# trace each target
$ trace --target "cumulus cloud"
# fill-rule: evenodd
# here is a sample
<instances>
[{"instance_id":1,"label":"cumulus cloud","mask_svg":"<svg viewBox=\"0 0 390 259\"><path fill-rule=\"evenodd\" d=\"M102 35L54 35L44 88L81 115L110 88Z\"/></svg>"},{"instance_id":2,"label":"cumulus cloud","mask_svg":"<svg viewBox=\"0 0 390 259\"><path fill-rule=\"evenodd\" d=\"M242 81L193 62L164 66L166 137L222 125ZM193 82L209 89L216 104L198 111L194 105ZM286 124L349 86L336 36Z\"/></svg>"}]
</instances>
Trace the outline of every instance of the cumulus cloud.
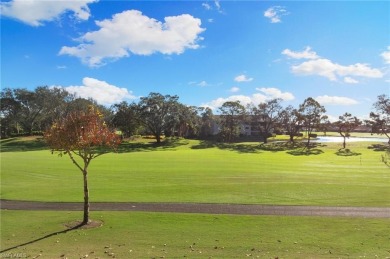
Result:
<instances>
[{"instance_id":1,"label":"cumulus cloud","mask_svg":"<svg viewBox=\"0 0 390 259\"><path fill-rule=\"evenodd\" d=\"M187 49L195 49L199 48L198 41L203 39L198 35L206 29L201 28L201 20L188 14L176 16L164 17L164 23L148 17L136 10L129 10L113 15L112 19L108 19L101 21L96 21L96 25L101 28L95 31L87 32L77 40L82 43L74 47L63 46L58 54L63 55L68 55L80 58L82 62L92 67L100 66L105 64L106 60L115 60L121 58L130 56L130 54L139 55L150 55L157 52L168 55L175 54L181 54Z\"/></svg>"},{"instance_id":2,"label":"cumulus cloud","mask_svg":"<svg viewBox=\"0 0 390 259\"><path fill-rule=\"evenodd\" d=\"M100 81L100 80L88 77L84 77L82 81L82 85L78 86L70 86L64 87L68 92L76 94L76 96L83 98L91 98L95 100L100 104L106 105L110 105L121 102L126 99L134 99L138 98L134 96L131 91L129 91L125 88L121 88L110 84L104 81Z\"/></svg>"},{"instance_id":3,"label":"cumulus cloud","mask_svg":"<svg viewBox=\"0 0 390 259\"><path fill-rule=\"evenodd\" d=\"M54 1L32 0L13 0L9 2L0 2L0 11L1 15L9 17L20 21L32 26L42 26L44 21L52 21L59 18L63 14L67 12L72 12L75 19L86 20L90 17L90 11L87 4L93 3L98 1L96 0L88 0L66 1Z\"/></svg>"},{"instance_id":4,"label":"cumulus cloud","mask_svg":"<svg viewBox=\"0 0 390 259\"><path fill-rule=\"evenodd\" d=\"M359 83L359 81L353 78L349 77L345 77L344 80L345 83L351 84L355 84Z\"/></svg>"},{"instance_id":5,"label":"cumulus cloud","mask_svg":"<svg viewBox=\"0 0 390 259\"><path fill-rule=\"evenodd\" d=\"M248 78L246 75L242 74L243 75L236 76L234 79L234 81L239 82L248 82L253 81L253 78Z\"/></svg>"},{"instance_id":6,"label":"cumulus cloud","mask_svg":"<svg viewBox=\"0 0 390 259\"><path fill-rule=\"evenodd\" d=\"M267 97L267 99L274 99L279 98L287 101L292 100L295 98L293 94L289 92L283 92L280 90L276 88L256 88L256 90L261 92L265 94Z\"/></svg>"},{"instance_id":7,"label":"cumulus cloud","mask_svg":"<svg viewBox=\"0 0 390 259\"><path fill-rule=\"evenodd\" d=\"M307 61L291 66L291 70L294 74L301 75L316 75L320 76L325 77L332 81L338 81L339 79L343 79L344 83L353 84L359 83L359 81L352 77L380 78L384 77L384 73L379 69L370 67L370 64L358 63L350 65L341 65L330 60L325 58L322 58L314 51L309 47L306 47L304 51L298 52L292 51L289 49L282 50L282 54L283 54L290 58L297 59L307 59ZM384 51L381 56L386 56Z\"/></svg>"},{"instance_id":8,"label":"cumulus cloud","mask_svg":"<svg viewBox=\"0 0 390 259\"><path fill-rule=\"evenodd\" d=\"M218 98L211 101L207 103L201 105L201 106L206 107L208 107L215 110L222 106L222 104L228 101L240 101L241 104L245 106L251 104L257 105L266 101L269 100L277 98L281 98L285 100L290 100L294 99L294 96L290 93L286 92L284 93L279 90L280 89L274 88L256 88L256 90L262 92L260 93L255 93L251 95L247 96L248 95L233 95L226 98Z\"/></svg>"},{"instance_id":9,"label":"cumulus cloud","mask_svg":"<svg viewBox=\"0 0 390 259\"><path fill-rule=\"evenodd\" d=\"M230 92L235 93L235 92L239 92L240 90L240 88L236 87L232 87L230 90Z\"/></svg>"},{"instance_id":10,"label":"cumulus cloud","mask_svg":"<svg viewBox=\"0 0 390 259\"><path fill-rule=\"evenodd\" d=\"M383 52L382 51L381 56L386 64L390 64L390 46L388 46L387 49L388 50Z\"/></svg>"},{"instance_id":11,"label":"cumulus cloud","mask_svg":"<svg viewBox=\"0 0 390 259\"><path fill-rule=\"evenodd\" d=\"M335 63L328 59L317 59L307 61L295 66L292 66L292 72L296 74L307 75L317 75L325 77L332 81L337 81L338 77L353 76L365 77L372 78L379 78L383 77L383 73L378 69L372 68L367 64L358 63L351 65L346 66Z\"/></svg>"},{"instance_id":12,"label":"cumulus cloud","mask_svg":"<svg viewBox=\"0 0 390 259\"><path fill-rule=\"evenodd\" d=\"M322 105L342 105L346 106L359 104L357 103L359 102L355 100L347 97L332 96L324 95L323 96L319 96L314 99Z\"/></svg>"},{"instance_id":13,"label":"cumulus cloud","mask_svg":"<svg viewBox=\"0 0 390 259\"><path fill-rule=\"evenodd\" d=\"M319 57L315 51L312 51L311 47L307 46L304 51L298 52L300 51L291 51L290 49L286 49L282 51L282 53L290 58L297 59L315 59L319 58Z\"/></svg>"},{"instance_id":14,"label":"cumulus cloud","mask_svg":"<svg viewBox=\"0 0 390 259\"><path fill-rule=\"evenodd\" d=\"M274 6L269 8L264 12L264 17L269 18L271 23L280 23L281 21L281 17L289 14L285 8L286 7L278 6Z\"/></svg>"}]
</instances>

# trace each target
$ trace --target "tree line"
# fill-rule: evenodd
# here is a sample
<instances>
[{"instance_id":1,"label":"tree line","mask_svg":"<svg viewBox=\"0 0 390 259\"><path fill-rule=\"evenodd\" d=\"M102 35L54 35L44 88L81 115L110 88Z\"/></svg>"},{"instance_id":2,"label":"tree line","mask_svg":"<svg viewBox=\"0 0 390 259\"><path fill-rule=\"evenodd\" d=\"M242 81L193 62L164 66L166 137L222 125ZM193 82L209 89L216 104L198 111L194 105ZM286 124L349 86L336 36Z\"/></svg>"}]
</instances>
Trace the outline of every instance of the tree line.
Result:
<instances>
[{"instance_id":1,"label":"tree line","mask_svg":"<svg viewBox=\"0 0 390 259\"><path fill-rule=\"evenodd\" d=\"M243 136L250 135L253 139L265 142L274 134L287 134L292 141L306 131L307 144L310 145L310 139L315 136L315 132L337 131L344 139L344 148L346 138L360 125L367 125L372 133L386 135L390 139L390 99L386 94L379 95L370 112L368 120L361 121L350 113L346 112L340 116L336 122L331 123L326 115L326 109L311 97L306 98L298 107L288 106L283 108L281 99L272 99L256 105L252 104L245 106L238 101L227 101L220 106L216 114L210 108L190 106L180 103L178 95L164 95L152 92L147 97L141 97L138 102L123 102L107 107L98 104L92 99L79 98L63 89L41 86L34 90L20 89L3 89L0 94L0 117L1 137L4 138L17 135L28 135L39 134L49 128L53 122L75 111L87 111L88 107L94 106L99 110L109 126L120 131L125 138L136 135L152 135L159 144L163 135L167 137L173 136L205 139L216 138L221 141L232 142Z\"/></svg>"}]
</instances>

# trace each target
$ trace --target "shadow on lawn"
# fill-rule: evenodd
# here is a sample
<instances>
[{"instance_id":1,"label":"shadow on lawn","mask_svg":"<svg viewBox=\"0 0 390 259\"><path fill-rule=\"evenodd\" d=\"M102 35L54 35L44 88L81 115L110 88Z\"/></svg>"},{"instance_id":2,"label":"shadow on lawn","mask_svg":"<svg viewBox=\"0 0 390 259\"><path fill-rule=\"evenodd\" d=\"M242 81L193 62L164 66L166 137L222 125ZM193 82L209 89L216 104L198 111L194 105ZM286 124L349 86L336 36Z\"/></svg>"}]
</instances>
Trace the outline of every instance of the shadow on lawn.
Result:
<instances>
[{"instance_id":1,"label":"shadow on lawn","mask_svg":"<svg viewBox=\"0 0 390 259\"><path fill-rule=\"evenodd\" d=\"M84 226L83 224L79 224L77 225L67 229L60 231L54 232L52 233L41 237L24 243L8 248L0 251L0 253L2 253L18 248L35 243L42 240L61 234L64 234L71 231L79 229Z\"/></svg>"},{"instance_id":2,"label":"shadow on lawn","mask_svg":"<svg viewBox=\"0 0 390 259\"><path fill-rule=\"evenodd\" d=\"M3 140L2 139L0 143L1 148L1 152L11 152L30 151L47 150L48 148L43 138L41 137L33 137L31 138L20 139L18 138L11 138Z\"/></svg>"},{"instance_id":3,"label":"shadow on lawn","mask_svg":"<svg viewBox=\"0 0 390 259\"><path fill-rule=\"evenodd\" d=\"M389 150L390 146L389 145L381 144L373 144L369 146L368 149L372 149L374 151L385 151Z\"/></svg>"},{"instance_id":4,"label":"shadow on lawn","mask_svg":"<svg viewBox=\"0 0 390 259\"><path fill-rule=\"evenodd\" d=\"M296 148L292 150L287 152L288 154L296 156L301 156L318 155L323 153L325 152L318 148L319 147L325 147L326 145L319 143L310 143L308 147L306 143L301 142Z\"/></svg>"},{"instance_id":5,"label":"shadow on lawn","mask_svg":"<svg viewBox=\"0 0 390 259\"><path fill-rule=\"evenodd\" d=\"M224 150L237 151L235 152L244 153L261 153L261 148L260 150L259 145L249 144L228 143L225 143L213 141L209 141L203 140L197 145L195 145L191 146L191 149L199 149L218 148Z\"/></svg>"},{"instance_id":6,"label":"shadow on lawn","mask_svg":"<svg viewBox=\"0 0 390 259\"><path fill-rule=\"evenodd\" d=\"M213 141L201 141L200 144L190 147L193 149L198 149L217 148L227 150L235 151L241 153L262 153L262 151L280 152L285 151L289 151L286 153L293 155L318 155L324 152L316 147L324 147L325 145L318 143L312 143L309 148L306 147L306 143L300 142L284 142L282 141L265 143L255 144L226 143L222 143Z\"/></svg>"},{"instance_id":7,"label":"shadow on lawn","mask_svg":"<svg viewBox=\"0 0 390 259\"><path fill-rule=\"evenodd\" d=\"M345 149L341 148L336 152L335 153L336 155L341 156L358 156L362 154L360 153L351 151L350 149Z\"/></svg>"},{"instance_id":8,"label":"shadow on lawn","mask_svg":"<svg viewBox=\"0 0 390 259\"><path fill-rule=\"evenodd\" d=\"M152 142L122 142L117 149L116 153L121 153L142 152L158 151L167 150L175 150L175 148L189 144L188 140L183 139L179 138L168 138L170 139L166 139L160 143Z\"/></svg>"}]
</instances>

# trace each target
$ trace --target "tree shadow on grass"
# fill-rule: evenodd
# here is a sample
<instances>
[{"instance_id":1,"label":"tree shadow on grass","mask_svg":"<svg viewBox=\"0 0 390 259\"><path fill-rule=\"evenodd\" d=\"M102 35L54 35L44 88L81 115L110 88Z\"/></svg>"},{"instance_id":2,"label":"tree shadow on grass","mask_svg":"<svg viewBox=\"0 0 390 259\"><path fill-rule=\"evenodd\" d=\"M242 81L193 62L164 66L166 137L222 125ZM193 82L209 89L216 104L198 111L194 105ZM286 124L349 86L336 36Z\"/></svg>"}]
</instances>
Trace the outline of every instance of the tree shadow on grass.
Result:
<instances>
[{"instance_id":1,"label":"tree shadow on grass","mask_svg":"<svg viewBox=\"0 0 390 259\"><path fill-rule=\"evenodd\" d=\"M370 149L374 151L387 151L390 147L389 145L383 144L373 144L369 146L368 149Z\"/></svg>"},{"instance_id":2,"label":"tree shadow on grass","mask_svg":"<svg viewBox=\"0 0 390 259\"><path fill-rule=\"evenodd\" d=\"M191 146L191 149L201 149L218 148L224 150L237 151L235 152L242 153L261 153L261 149L259 145L255 144L249 144L229 143L225 143L213 141L209 141L203 140L205 141L200 141L199 145L195 145Z\"/></svg>"},{"instance_id":3,"label":"tree shadow on grass","mask_svg":"<svg viewBox=\"0 0 390 259\"><path fill-rule=\"evenodd\" d=\"M341 156L358 156L362 154L360 153L351 151L350 149L344 149L342 148L340 149L336 152L335 153L336 155Z\"/></svg>"},{"instance_id":4,"label":"tree shadow on grass","mask_svg":"<svg viewBox=\"0 0 390 259\"><path fill-rule=\"evenodd\" d=\"M40 241L60 234L64 234L71 231L79 229L86 225L80 224L78 224L74 226L63 230L51 233L33 240L20 244L17 245L0 251L0 253L2 253L10 251L10 250L18 248L32 244Z\"/></svg>"},{"instance_id":5,"label":"tree shadow on grass","mask_svg":"<svg viewBox=\"0 0 390 259\"><path fill-rule=\"evenodd\" d=\"M288 154L296 156L302 156L319 155L325 152L323 151L317 147L322 147L326 146L326 145L319 143L310 143L308 147L306 143L301 142L295 149L287 152Z\"/></svg>"},{"instance_id":6,"label":"tree shadow on grass","mask_svg":"<svg viewBox=\"0 0 390 259\"><path fill-rule=\"evenodd\" d=\"M200 144L190 147L193 149L200 149L217 148L227 150L235 151L241 153L261 153L264 151L277 152L290 151L286 153L294 155L317 155L323 153L323 151L315 147L319 147L326 146L319 143L310 144L310 149L306 148L306 143L298 142L281 141L275 142L264 143L256 144L251 143L247 144L233 143L223 143L212 141L201 141Z\"/></svg>"},{"instance_id":7,"label":"tree shadow on grass","mask_svg":"<svg viewBox=\"0 0 390 259\"><path fill-rule=\"evenodd\" d=\"M145 152L157 151L168 150L175 150L175 148L189 144L188 140L180 138L168 138L170 139L166 139L160 143L154 142L122 142L119 146L116 151L118 153Z\"/></svg>"},{"instance_id":8,"label":"tree shadow on grass","mask_svg":"<svg viewBox=\"0 0 390 259\"><path fill-rule=\"evenodd\" d=\"M1 152L13 152L32 151L47 150L49 149L44 140L43 137L32 137L30 138L13 138L2 140L0 141Z\"/></svg>"}]
</instances>

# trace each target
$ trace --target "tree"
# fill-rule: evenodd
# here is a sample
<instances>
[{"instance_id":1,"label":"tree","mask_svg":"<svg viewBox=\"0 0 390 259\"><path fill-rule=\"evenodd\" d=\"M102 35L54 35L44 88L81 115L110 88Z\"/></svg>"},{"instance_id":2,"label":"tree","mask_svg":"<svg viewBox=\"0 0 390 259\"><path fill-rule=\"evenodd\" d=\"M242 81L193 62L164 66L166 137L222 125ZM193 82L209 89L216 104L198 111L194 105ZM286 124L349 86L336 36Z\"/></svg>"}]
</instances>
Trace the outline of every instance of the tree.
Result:
<instances>
[{"instance_id":1,"label":"tree","mask_svg":"<svg viewBox=\"0 0 390 259\"><path fill-rule=\"evenodd\" d=\"M213 135L213 127L216 122L215 117L211 108L205 107L207 108L199 108L201 113L200 116L201 116L200 123L200 129L199 136L202 138L207 138Z\"/></svg>"},{"instance_id":2,"label":"tree","mask_svg":"<svg viewBox=\"0 0 390 259\"><path fill-rule=\"evenodd\" d=\"M15 98L14 93L12 89L7 88L1 91L0 100L0 108L1 130L1 137L8 137L14 132L19 130L18 123L18 114L20 111L20 104Z\"/></svg>"},{"instance_id":3,"label":"tree","mask_svg":"<svg viewBox=\"0 0 390 259\"><path fill-rule=\"evenodd\" d=\"M142 124L155 136L157 143L161 143L161 135L164 134L164 131L169 129L172 124L172 119L176 118L173 115L176 113L178 101L178 96L174 96L166 95L164 96L159 93L150 93L148 97L142 97L138 105L139 119Z\"/></svg>"},{"instance_id":4,"label":"tree","mask_svg":"<svg viewBox=\"0 0 390 259\"><path fill-rule=\"evenodd\" d=\"M109 149L115 149L120 143L120 138L113 131L109 129L103 119L103 115L95 108L91 106L87 112L80 111L71 113L66 116L55 121L49 129L45 132L44 137L52 151L52 153L59 153L60 156L67 154L73 163L81 172L83 176L84 190L84 214L82 224L87 224L89 221L89 200L88 177L88 167L92 160L103 154L107 153ZM78 156L82 160L77 160L75 156Z\"/></svg>"},{"instance_id":5,"label":"tree","mask_svg":"<svg viewBox=\"0 0 390 259\"><path fill-rule=\"evenodd\" d=\"M132 103L133 104L129 104L126 102L121 102L121 103L113 105L112 107L114 114L112 122L113 125L120 130L121 130L123 136L125 137L129 137L137 133L137 131L140 127L140 125L137 112L137 108L136 104Z\"/></svg>"},{"instance_id":6,"label":"tree","mask_svg":"<svg viewBox=\"0 0 390 259\"><path fill-rule=\"evenodd\" d=\"M264 143L267 143L267 139L272 136L272 132L274 131L277 126L280 119L280 115L282 108L281 104L282 99L273 99L260 104L256 107L253 107L254 120L258 127Z\"/></svg>"},{"instance_id":7,"label":"tree","mask_svg":"<svg viewBox=\"0 0 390 259\"><path fill-rule=\"evenodd\" d=\"M314 130L318 128L321 123L326 117L323 115L326 111L324 107L319 104L316 100L310 97L306 99L305 99L303 103L299 106L298 112L299 114L298 115L303 122L303 126L305 129L308 137L307 146L308 148L310 145L310 139Z\"/></svg>"},{"instance_id":8,"label":"tree","mask_svg":"<svg viewBox=\"0 0 390 259\"><path fill-rule=\"evenodd\" d=\"M371 112L370 115L370 119L366 121L369 126L370 124L372 133L374 133L387 136L389 140L388 141L389 146L390 144L390 101L389 97L383 94L378 96L378 100L373 104L373 108L374 108L376 112Z\"/></svg>"},{"instance_id":9,"label":"tree","mask_svg":"<svg viewBox=\"0 0 390 259\"><path fill-rule=\"evenodd\" d=\"M200 119L198 115L198 111L197 107L193 106L188 106L179 103L177 106L177 120L175 120L175 124L174 130L175 134L179 137L183 137L194 136L198 134L199 129Z\"/></svg>"},{"instance_id":10,"label":"tree","mask_svg":"<svg viewBox=\"0 0 390 259\"><path fill-rule=\"evenodd\" d=\"M64 110L66 103L71 95L65 90L61 88L50 88L46 86L41 86L32 91L25 89L5 89L1 94L1 117L8 123L10 123L11 127L19 131L19 127L23 132L31 135L34 130L41 130L52 123L55 119L59 117Z\"/></svg>"},{"instance_id":11,"label":"tree","mask_svg":"<svg viewBox=\"0 0 390 259\"><path fill-rule=\"evenodd\" d=\"M332 128L332 123L329 121L328 116L325 115L323 118L323 119L318 128L318 131L322 131L326 137L327 132Z\"/></svg>"},{"instance_id":12,"label":"tree","mask_svg":"<svg viewBox=\"0 0 390 259\"><path fill-rule=\"evenodd\" d=\"M341 116L339 116L339 120L334 123L338 130L337 130L339 134L343 137L343 147L345 150L346 146L346 138L349 137L351 132L357 127L361 124L361 123L358 118L354 116L354 117L349 113L346 112L346 113Z\"/></svg>"},{"instance_id":13,"label":"tree","mask_svg":"<svg viewBox=\"0 0 390 259\"><path fill-rule=\"evenodd\" d=\"M220 123L221 127L221 134L224 140L228 142L232 142L240 133L240 127L243 123L245 118L246 113L245 106L241 105L240 101L227 101L219 108L221 115L221 119Z\"/></svg>"},{"instance_id":14,"label":"tree","mask_svg":"<svg viewBox=\"0 0 390 259\"><path fill-rule=\"evenodd\" d=\"M289 135L290 140L288 141L293 142L294 142L294 137L299 135L297 134L299 134L302 127L302 123L301 116L299 116L298 110L293 107L293 106L289 105L284 109L280 112L280 127L284 129L285 130L287 135Z\"/></svg>"}]
</instances>

